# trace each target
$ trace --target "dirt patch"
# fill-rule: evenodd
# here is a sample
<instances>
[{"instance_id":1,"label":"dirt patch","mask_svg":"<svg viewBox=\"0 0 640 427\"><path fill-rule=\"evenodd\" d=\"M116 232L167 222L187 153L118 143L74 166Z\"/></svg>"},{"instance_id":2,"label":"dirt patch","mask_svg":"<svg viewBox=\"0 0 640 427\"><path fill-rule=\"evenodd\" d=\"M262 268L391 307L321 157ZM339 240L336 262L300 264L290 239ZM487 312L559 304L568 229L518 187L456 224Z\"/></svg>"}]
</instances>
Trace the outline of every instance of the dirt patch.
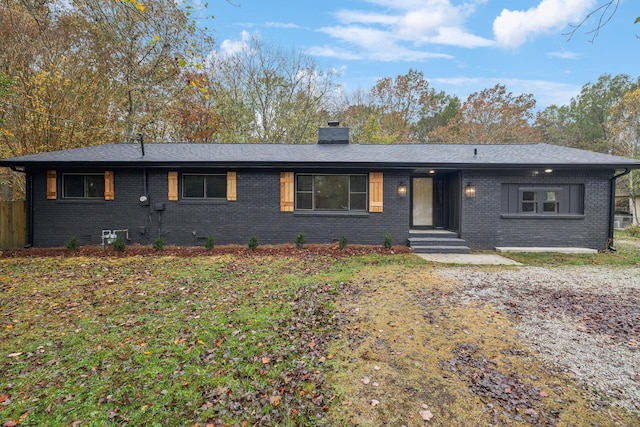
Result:
<instances>
[{"instance_id":1,"label":"dirt patch","mask_svg":"<svg viewBox=\"0 0 640 427\"><path fill-rule=\"evenodd\" d=\"M340 385L343 404L333 415L340 425L395 426L420 426L424 425L463 426L474 425L597 425L601 426L632 425L640 421L637 416L618 408L597 404L598 396L581 386L574 378L559 371L537 356L518 336L517 318L486 301L460 301L466 287L463 283L441 277L433 267L420 265L410 267L394 266L370 267L362 271L358 279L346 286L340 308L343 317L349 320L343 324L341 348L335 350L342 365L331 381Z\"/></svg>"}]
</instances>

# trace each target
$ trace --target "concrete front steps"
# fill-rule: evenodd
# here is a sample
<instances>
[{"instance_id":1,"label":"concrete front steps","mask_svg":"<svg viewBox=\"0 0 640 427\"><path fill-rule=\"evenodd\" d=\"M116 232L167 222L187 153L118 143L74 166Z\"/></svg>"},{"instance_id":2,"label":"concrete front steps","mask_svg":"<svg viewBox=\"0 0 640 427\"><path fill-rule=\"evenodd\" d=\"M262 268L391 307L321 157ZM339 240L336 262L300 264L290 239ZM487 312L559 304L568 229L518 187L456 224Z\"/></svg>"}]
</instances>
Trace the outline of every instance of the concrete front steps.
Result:
<instances>
[{"instance_id":1,"label":"concrete front steps","mask_svg":"<svg viewBox=\"0 0 640 427\"><path fill-rule=\"evenodd\" d=\"M458 238L457 233L444 230L410 230L409 245L415 253L424 253L422 254L435 253L468 254L471 252L465 240Z\"/></svg>"}]
</instances>

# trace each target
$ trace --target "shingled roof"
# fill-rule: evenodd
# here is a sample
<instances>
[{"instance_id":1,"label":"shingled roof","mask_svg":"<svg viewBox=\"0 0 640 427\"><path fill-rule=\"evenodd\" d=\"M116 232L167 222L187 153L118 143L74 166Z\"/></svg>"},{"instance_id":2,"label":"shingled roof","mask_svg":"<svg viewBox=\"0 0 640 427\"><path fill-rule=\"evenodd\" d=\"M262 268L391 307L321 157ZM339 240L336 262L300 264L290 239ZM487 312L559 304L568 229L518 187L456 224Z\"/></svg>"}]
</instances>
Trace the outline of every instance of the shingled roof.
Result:
<instances>
[{"instance_id":1,"label":"shingled roof","mask_svg":"<svg viewBox=\"0 0 640 427\"><path fill-rule=\"evenodd\" d=\"M138 143L115 143L18 157L0 160L0 166L19 167L73 167L82 166L139 168L144 167L279 167L310 166L322 168L367 167L402 169L428 168L451 169L522 168L527 167L574 168L640 169L640 161L627 158L548 144L485 144L479 145L457 144L404 144L382 145L354 144L232 144L210 143L145 143L143 153Z\"/></svg>"}]
</instances>

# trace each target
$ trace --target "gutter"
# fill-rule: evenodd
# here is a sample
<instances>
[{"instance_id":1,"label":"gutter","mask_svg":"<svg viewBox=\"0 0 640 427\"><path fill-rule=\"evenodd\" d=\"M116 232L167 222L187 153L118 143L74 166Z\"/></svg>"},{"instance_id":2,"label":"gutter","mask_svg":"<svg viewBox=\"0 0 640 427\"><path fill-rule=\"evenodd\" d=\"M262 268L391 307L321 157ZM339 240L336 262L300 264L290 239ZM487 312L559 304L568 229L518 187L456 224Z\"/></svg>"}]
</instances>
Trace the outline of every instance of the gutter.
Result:
<instances>
[{"instance_id":1,"label":"gutter","mask_svg":"<svg viewBox=\"0 0 640 427\"><path fill-rule=\"evenodd\" d=\"M9 165L10 169L15 172L25 174L26 184L26 197L27 207L26 216L27 214L26 223L26 228L27 240L24 246L26 248L30 248L33 244L33 196L33 179L32 175L25 170L20 170L14 165Z\"/></svg>"},{"instance_id":2,"label":"gutter","mask_svg":"<svg viewBox=\"0 0 640 427\"><path fill-rule=\"evenodd\" d=\"M624 171L610 178L610 203L609 226L609 234L607 242L607 249L613 251L617 251L613 245L614 237L615 195L616 181L620 176L621 177L630 173L631 169L626 167Z\"/></svg>"}]
</instances>

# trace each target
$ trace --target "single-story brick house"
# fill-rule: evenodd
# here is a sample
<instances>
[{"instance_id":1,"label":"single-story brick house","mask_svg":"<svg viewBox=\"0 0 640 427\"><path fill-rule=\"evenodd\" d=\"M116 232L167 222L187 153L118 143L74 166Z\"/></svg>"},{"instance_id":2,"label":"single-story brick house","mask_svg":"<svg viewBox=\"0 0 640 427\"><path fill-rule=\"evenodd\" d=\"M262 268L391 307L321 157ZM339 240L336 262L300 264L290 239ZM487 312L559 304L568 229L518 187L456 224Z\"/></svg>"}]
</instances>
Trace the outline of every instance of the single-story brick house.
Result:
<instances>
[{"instance_id":1,"label":"single-story brick house","mask_svg":"<svg viewBox=\"0 0 640 427\"><path fill-rule=\"evenodd\" d=\"M216 244L245 243L254 235L260 244L292 243L299 232L304 232L308 243L334 242L344 235L350 243L382 245L385 235L391 235L394 244L411 244L418 251L449 251L490 250L500 247L577 247L602 250L612 243L616 177L640 167L640 161L565 147L543 144L483 145L445 144L407 144L385 145L348 144L348 128L334 126L320 127L318 144L227 144L121 143L100 145L0 160L0 164L25 173L27 181L28 244L43 247L64 245L73 235L83 244L102 244L116 229L132 243L148 244L161 235L167 244L202 245L207 236L214 236Z\"/></svg>"}]
</instances>

